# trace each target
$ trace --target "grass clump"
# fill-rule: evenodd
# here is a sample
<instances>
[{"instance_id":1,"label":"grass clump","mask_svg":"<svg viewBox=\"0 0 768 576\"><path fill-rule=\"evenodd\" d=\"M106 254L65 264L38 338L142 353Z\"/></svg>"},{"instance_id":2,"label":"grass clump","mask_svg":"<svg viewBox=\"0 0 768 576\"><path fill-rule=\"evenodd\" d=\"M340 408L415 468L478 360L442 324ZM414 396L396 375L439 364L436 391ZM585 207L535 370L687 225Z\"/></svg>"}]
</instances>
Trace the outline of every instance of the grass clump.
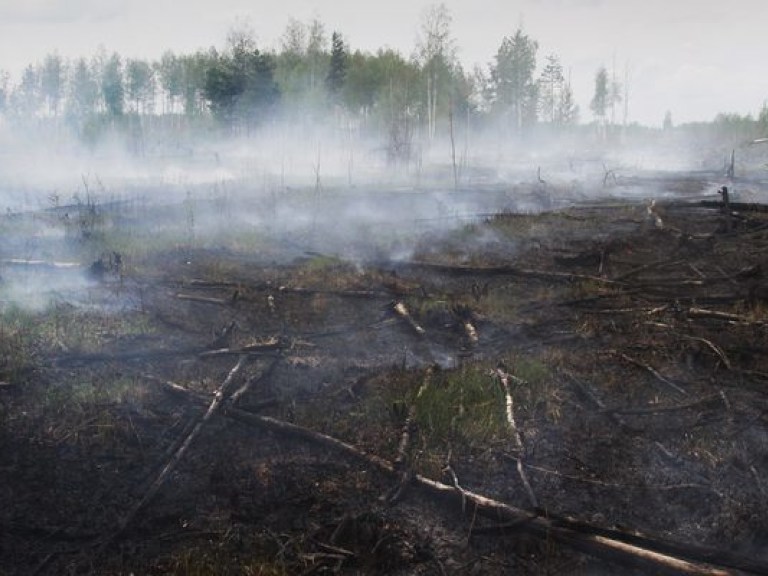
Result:
<instances>
[{"instance_id":1,"label":"grass clump","mask_svg":"<svg viewBox=\"0 0 768 576\"><path fill-rule=\"evenodd\" d=\"M431 383L420 394L412 399L416 409L416 417L421 436L427 447L441 451L462 446L469 448L485 445L505 435L504 406L503 394L487 369L479 366L469 366L454 372L439 372L434 375Z\"/></svg>"},{"instance_id":2,"label":"grass clump","mask_svg":"<svg viewBox=\"0 0 768 576\"><path fill-rule=\"evenodd\" d=\"M415 406L416 422L421 439L421 448L427 453L444 453L449 450L456 452L484 449L491 445L509 438L510 431L505 412L505 396L491 366L486 363L466 366L454 371L437 371L432 374L429 385L418 392L418 387L411 390L404 404ZM558 401L553 394L550 374L547 366L537 359L523 357L510 359L508 370L517 377L511 391L516 411L524 420L540 413L553 417L557 415Z\"/></svg>"}]
</instances>

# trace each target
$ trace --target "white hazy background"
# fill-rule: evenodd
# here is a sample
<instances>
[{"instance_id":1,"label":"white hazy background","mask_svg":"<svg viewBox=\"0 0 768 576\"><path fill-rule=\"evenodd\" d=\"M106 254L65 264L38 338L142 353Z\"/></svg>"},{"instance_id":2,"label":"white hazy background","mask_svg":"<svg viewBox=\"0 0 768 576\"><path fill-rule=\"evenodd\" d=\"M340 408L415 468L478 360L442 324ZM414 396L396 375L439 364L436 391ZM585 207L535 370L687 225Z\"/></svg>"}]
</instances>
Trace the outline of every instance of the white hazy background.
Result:
<instances>
[{"instance_id":1,"label":"white hazy background","mask_svg":"<svg viewBox=\"0 0 768 576\"><path fill-rule=\"evenodd\" d=\"M629 84L629 121L659 127L667 110L671 111L675 123L713 119L720 112L756 115L768 97L765 26L768 21L768 4L763 0L528 0L445 0L453 18L453 32L459 48L459 58L468 70L477 65L487 69L504 36L512 35L519 25L540 44L539 59L550 53L557 53L570 76L584 122L591 119L589 108L597 68L603 65L615 70L617 81ZM261 0L107 0L0 0L0 68L17 75L23 67L57 50L64 57L90 56L101 46L127 57L158 58L166 48L181 54L224 44L227 32L238 20L247 20L256 33L260 48L275 48L290 18L306 21L317 16L325 25L327 31L340 30L351 49L372 50L390 46L408 57L413 50L422 13L429 3L407 0L368 2L357 0L283 0L278 3Z\"/></svg>"}]
</instances>

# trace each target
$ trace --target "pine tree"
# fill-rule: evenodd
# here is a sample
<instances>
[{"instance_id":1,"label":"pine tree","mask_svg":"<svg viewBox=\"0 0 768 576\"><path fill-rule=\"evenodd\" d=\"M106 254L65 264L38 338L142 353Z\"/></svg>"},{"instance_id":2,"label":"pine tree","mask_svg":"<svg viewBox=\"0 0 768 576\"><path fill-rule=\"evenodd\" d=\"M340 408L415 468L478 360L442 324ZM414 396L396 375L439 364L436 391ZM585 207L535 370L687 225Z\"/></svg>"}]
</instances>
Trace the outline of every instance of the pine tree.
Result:
<instances>
[{"instance_id":1,"label":"pine tree","mask_svg":"<svg viewBox=\"0 0 768 576\"><path fill-rule=\"evenodd\" d=\"M664 131L668 131L672 129L673 127L672 115L671 111L667 110L665 114L663 122L663 129Z\"/></svg>"},{"instance_id":2,"label":"pine tree","mask_svg":"<svg viewBox=\"0 0 768 576\"><path fill-rule=\"evenodd\" d=\"M99 89L97 80L95 77L92 69L84 58L81 58L76 61L71 69L69 83L69 93L67 101L67 115L72 118L81 120L96 112L99 95Z\"/></svg>"},{"instance_id":3,"label":"pine tree","mask_svg":"<svg viewBox=\"0 0 768 576\"><path fill-rule=\"evenodd\" d=\"M570 83L566 82L563 86L556 113L556 123L562 126L572 126L578 123L579 112L579 108L575 101Z\"/></svg>"},{"instance_id":4,"label":"pine tree","mask_svg":"<svg viewBox=\"0 0 768 576\"><path fill-rule=\"evenodd\" d=\"M595 78L595 92L590 104L590 108L599 122L604 120L606 116L608 105L609 92L608 87L608 75L605 67L600 67Z\"/></svg>"},{"instance_id":5,"label":"pine tree","mask_svg":"<svg viewBox=\"0 0 768 576\"><path fill-rule=\"evenodd\" d=\"M122 63L120 57L117 53L114 53L107 61L102 71L101 82L101 91L107 113L111 116L122 116L124 109L124 94L123 71Z\"/></svg>"},{"instance_id":6,"label":"pine tree","mask_svg":"<svg viewBox=\"0 0 768 576\"><path fill-rule=\"evenodd\" d=\"M542 119L554 124L558 122L558 117L559 105L562 95L565 80L563 74L563 69L558 57L551 53L546 59L547 63L542 73L539 81L540 87L540 106Z\"/></svg>"},{"instance_id":7,"label":"pine tree","mask_svg":"<svg viewBox=\"0 0 768 576\"><path fill-rule=\"evenodd\" d=\"M57 52L46 56L40 74L40 85L43 97L45 101L48 113L54 116L58 116L60 109L60 104L64 95L64 89L65 67L63 61Z\"/></svg>"},{"instance_id":8,"label":"pine tree","mask_svg":"<svg viewBox=\"0 0 768 576\"><path fill-rule=\"evenodd\" d=\"M329 92L334 98L338 97L345 83L348 65L347 58L347 53L341 35L337 32L333 32L332 37L332 49L328 73L326 79L326 85Z\"/></svg>"},{"instance_id":9,"label":"pine tree","mask_svg":"<svg viewBox=\"0 0 768 576\"><path fill-rule=\"evenodd\" d=\"M525 34L522 29L518 29L513 37L505 37L497 52L494 65L491 70L491 81L493 93L493 106L497 113L508 118L509 126L519 133L525 125L535 121L538 91L533 76L536 66L536 56L538 48L538 43Z\"/></svg>"}]
</instances>

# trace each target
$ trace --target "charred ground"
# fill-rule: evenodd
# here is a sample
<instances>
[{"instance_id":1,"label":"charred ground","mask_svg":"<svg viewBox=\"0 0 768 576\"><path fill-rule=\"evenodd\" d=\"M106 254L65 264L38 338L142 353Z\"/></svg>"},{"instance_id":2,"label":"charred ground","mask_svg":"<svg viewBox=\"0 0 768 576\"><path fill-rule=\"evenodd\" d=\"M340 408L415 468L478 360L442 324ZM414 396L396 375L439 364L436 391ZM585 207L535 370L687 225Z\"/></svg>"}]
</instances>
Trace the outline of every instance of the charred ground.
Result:
<instances>
[{"instance_id":1,"label":"charred ground","mask_svg":"<svg viewBox=\"0 0 768 576\"><path fill-rule=\"evenodd\" d=\"M6 301L2 319L0 368L0 574L309 574L310 573L495 574L615 573L639 561L641 572L658 568L633 554L610 555L563 538L562 526L577 534L620 539L699 564L764 573L768 565L768 216L756 210L726 216L722 209L698 202L702 194L716 201L715 186L699 177L655 178L651 184L665 199L654 204L626 200L558 207L537 214L516 214L513 204L451 230L416 223L394 233L384 222L355 231L369 249L348 246L346 231L321 226L335 209L317 201L314 192L290 201L323 207L317 221L307 220L301 228L258 233L238 219L229 199L212 201L231 225L202 234L204 215L209 211L189 199L166 207L87 202L69 210L8 217L4 223L6 259L11 246L41 222L62 233L67 241L37 236L42 261L10 262L2 270L7 285L16 275L39 275L25 282L37 285L63 275L82 278L86 271L56 267L55 260L103 262L95 277L60 288L57 298L38 312ZM523 515L516 523L501 514L495 522L462 489L506 504ZM552 203L550 191L535 187L514 191L516 200ZM438 496L413 475L441 482L455 493ZM359 449L357 456L324 440L329 435ZM262 210L276 218L281 202L262 205ZM552 538L536 528L545 520Z\"/></svg>"}]
</instances>

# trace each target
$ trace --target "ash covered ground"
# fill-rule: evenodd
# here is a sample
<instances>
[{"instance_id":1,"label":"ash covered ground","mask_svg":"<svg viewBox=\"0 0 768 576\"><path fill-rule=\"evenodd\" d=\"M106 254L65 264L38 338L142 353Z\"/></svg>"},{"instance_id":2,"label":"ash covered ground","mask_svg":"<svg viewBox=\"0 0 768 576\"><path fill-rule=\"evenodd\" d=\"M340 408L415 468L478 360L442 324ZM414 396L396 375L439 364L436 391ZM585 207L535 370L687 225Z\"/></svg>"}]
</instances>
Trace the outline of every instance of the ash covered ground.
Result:
<instances>
[{"instance_id":1,"label":"ash covered ground","mask_svg":"<svg viewBox=\"0 0 768 576\"><path fill-rule=\"evenodd\" d=\"M116 185L85 177L74 195L21 193L2 221L0 368L0 573L15 574L502 574L610 574L720 570L766 573L768 565L768 359L766 355L768 218L761 205L767 186L758 176L729 182L718 172L623 170L569 163L559 170L466 171L458 184L438 169L408 180L334 181L320 177L293 184L276 177L192 179L166 172L166 181ZM721 186L730 187L732 208L722 206Z\"/></svg>"}]
</instances>

